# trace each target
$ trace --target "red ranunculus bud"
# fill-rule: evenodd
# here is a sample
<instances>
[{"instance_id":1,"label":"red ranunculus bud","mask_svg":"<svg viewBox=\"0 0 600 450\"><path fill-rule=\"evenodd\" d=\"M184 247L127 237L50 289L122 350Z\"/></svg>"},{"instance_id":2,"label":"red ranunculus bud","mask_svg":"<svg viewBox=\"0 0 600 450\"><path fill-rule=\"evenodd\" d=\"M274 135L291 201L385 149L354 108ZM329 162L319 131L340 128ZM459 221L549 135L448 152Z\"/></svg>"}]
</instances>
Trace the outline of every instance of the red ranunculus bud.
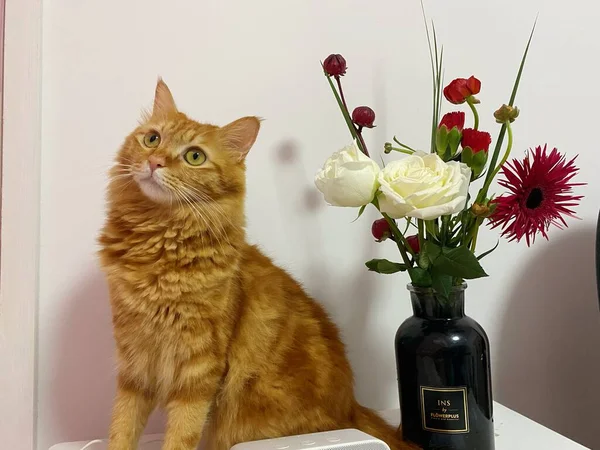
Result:
<instances>
[{"instance_id":1,"label":"red ranunculus bud","mask_svg":"<svg viewBox=\"0 0 600 450\"><path fill-rule=\"evenodd\" d=\"M463 148L467 147L471 148L473 154L483 151L487 154L489 147L491 143L491 136L489 133L476 130L468 128L463 130L461 144Z\"/></svg>"},{"instance_id":2,"label":"red ranunculus bud","mask_svg":"<svg viewBox=\"0 0 600 450\"><path fill-rule=\"evenodd\" d=\"M323 64L324 69L326 73L330 76L341 76L345 75L347 67L346 62L342 55L338 54L330 54L325 60Z\"/></svg>"},{"instance_id":3,"label":"red ranunculus bud","mask_svg":"<svg viewBox=\"0 0 600 450\"><path fill-rule=\"evenodd\" d=\"M381 242L390 237L392 234L391 230L387 221L385 218L383 218L374 221L372 225L372 229L371 229L373 237L379 242Z\"/></svg>"},{"instance_id":4,"label":"red ranunculus bud","mask_svg":"<svg viewBox=\"0 0 600 450\"><path fill-rule=\"evenodd\" d=\"M372 109L366 106L360 106L355 108L352 114L352 121L357 125L361 127L370 128L374 128L375 113Z\"/></svg>"},{"instance_id":5,"label":"red ranunculus bud","mask_svg":"<svg viewBox=\"0 0 600 450\"><path fill-rule=\"evenodd\" d=\"M406 239L412 250L417 255L420 251L420 246L419 239L417 235L411 235L413 236L408 236Z\"/></svg>"},{"instance_id":6,"label":"red ranunculus bud","mask_svg":"<svg viewBox=\"0 0 600 450\"><path fill-rule=\"evenodd\" d=\"M456 127L460 131L462 132L465 122L465 112L452 112L445 114L441 120L438 129L445 125L449 131Z\"/></svg>"},{"instance_id":7,"label":"red ranunculus bud","mask_svg":"<svg viewBox=\"0 0 600 450\"><path fill-rule=\"evenodd\" d=\"M481 88L481 82L472 75L469 79L459 78L452 81L449 85L444 88L443 92L445 97L450 103L457 104L462 104L470 97L479 93Z\"/></svg>"}]
</instances>

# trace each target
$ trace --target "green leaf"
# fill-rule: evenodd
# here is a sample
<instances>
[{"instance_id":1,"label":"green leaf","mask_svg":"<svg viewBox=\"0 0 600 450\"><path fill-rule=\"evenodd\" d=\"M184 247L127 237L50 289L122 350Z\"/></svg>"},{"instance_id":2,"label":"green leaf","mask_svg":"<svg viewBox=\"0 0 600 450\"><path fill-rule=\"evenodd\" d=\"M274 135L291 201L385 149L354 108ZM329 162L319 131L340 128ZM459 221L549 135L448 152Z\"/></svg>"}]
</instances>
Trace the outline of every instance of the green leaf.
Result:
<instances>
[{"instance_id":1,"label":"green leaf","mask_svg":"<svg viewBox=\"0 0 600 450\"><path fill-rule=\"evenodd\" d=\"M439 246L428 240L426 240L424 244L424 249L429 259L432 263L435 263L436 259L440 256L442 252L442 248Z\"/></svg>"},{"instance_id":2,"label":"green leaf","mask_svg":"<svg viewBox=\"0 0 600 450\"><path fill-rule=\"evenodd\" d=\"M442 273L437 270L433 270L431 274L432 280L432 286L435 291L446 300L448 298L452 288L452 277L446 274Z\"/></svg>"},{"instance_id":3,"label":"green leaf","mask_svg":"<svg viewBox=\"0 0 600 450\"><path fill-rule=\"evenodd\" d=\"M448 145L448 136L449 132L447 127L445 125L437 129L436 136L436 149L439 156L443 157L444 153L446 153L446 149Z\"/></svg>"},{"instance_id":4,"label":"green leaf","mask_svg":"<svg viewBox=\"0 0 600 450\"><path fill-rule=\"evenodd\" d=\"M472 155L472 161L470 166L473 172L472 178L475 179L482 173L485 167L487 160L487 153L483 151L480 151Z\"/></svg>"},{"instance_id":5,"label":"green leaf","mask_svg":"<svg viewBox=\"0 0 600 450\"><path fill-rule=\"evenodd\" d=\"M456 277L466 279L473 279L487 276L487 275L472 252L463 246L455 248L443 248L440 256L433 261L434 268L439 272Z\"/></svg>"},{"instance_id":6,"label":"green leaf","mask_svg":"<svg viewBox=\"0 0 600 450\"><path fill-rule=\"evenodd\" d=\"M430 267L431 263L426 251L422 250L417 256L418 264L419 267L426 270Z\"/></svg>"},{"instance_id":7,"label":"green leaf","mask_svg":"<svg viewBox=\"0 0 600 450\"><path fill-rule=\"evenodd\" d=\"M359 210L358 215L352 222L353 223L355 222L361 217L365 210L367 205L363 205Z\"/></svg>"},{"instance_id":8,"label":"green leaf","mask_svg":"<svg viewBox=\"0 0 600 450\"><path fill-rule=\"evenodd\" d=\"M403 264L392 262L386 259L374 259L365 263L366 267L371 271L376 272L382 274L393 274L402 271L406 271L407 267Z\"/></svg>"},{"instance_id":9,"label":"green leaf","mask_svg":"<svg viewBox=\"0 0 600 450\"><path fill-rule=\"evenodd\" d=\"M483 253L477 257L477 260L480 260L491 253L496 250L499 245L499 240L498 240L495 246L489 250Z\"/></svg>"},{"instance_id":10,"label":"green leaf","mask_svg":"<svg viewBox=\"0 0 600 450\"><path fill-rule=\"evenodd\" d=\"M463 148L461 155L461 162L462 162L471 168L472 164L473 154L471 148L467 146L468 147Z\"/></svg>"},{"instance_id":11,"label":"green leaf","mask_svg":"<svg viewBox=\"0 0 600 450\"><path fill-rule=\"evenodd\" d=\"M452 157L455 156L458 150L459 145L461 141L462 134L458 129L457 127L454 127L450 132L448 136L448 145Z\"/></svg>"},{"instance_id":12,"label":"green leaf","mask_svg":"<svg viewBox=\"0 0 600 450\"><path fill-rule=\"evenodd\" d=\"M422 287L432 287L432 280L431 276L429 272L419 267L409 269L409 273L413 286Z\"/></svg>"}]
</instances>

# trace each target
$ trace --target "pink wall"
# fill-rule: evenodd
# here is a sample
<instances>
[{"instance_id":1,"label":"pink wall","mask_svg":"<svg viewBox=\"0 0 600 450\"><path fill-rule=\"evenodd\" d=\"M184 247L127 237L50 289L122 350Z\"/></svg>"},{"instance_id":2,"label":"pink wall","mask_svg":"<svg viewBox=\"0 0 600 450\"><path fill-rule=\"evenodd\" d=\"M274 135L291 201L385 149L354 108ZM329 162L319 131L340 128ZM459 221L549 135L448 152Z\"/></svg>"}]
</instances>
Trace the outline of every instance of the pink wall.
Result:
<instances>
[{"instance_id":1,"label":"pink wall","mask_svg":"<svg viewBox=\"0 0 600 450\"><path fill-rule=\"evenodd\" d=\"M2 188L2 150L3 122L4 76L4 44L5 0L0 0L0 194ZM2 209L2 196L0 195L0 213ZM0 230L2 225L1 212L0 214ZM0 253L1 251L1 232L0 234Z\"/></svg>"}]
</instances>

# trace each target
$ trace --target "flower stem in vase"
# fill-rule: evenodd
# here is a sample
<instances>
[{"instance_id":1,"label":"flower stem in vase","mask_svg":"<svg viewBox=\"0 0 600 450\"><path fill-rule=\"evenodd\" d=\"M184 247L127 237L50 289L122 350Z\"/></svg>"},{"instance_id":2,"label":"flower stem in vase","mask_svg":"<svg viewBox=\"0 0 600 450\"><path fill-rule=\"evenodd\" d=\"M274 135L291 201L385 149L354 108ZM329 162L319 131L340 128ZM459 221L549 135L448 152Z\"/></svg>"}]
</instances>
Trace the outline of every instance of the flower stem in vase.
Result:
<instances>
[{"instance_id":1,"label":"flower stem in vase","mask_svg":"<svg viewBox=\"0 0 600 450\"><path fill-rule=\"evenodd\" d=\"M424 220L419 219L417 220L418 226L418 231L419 245L421 249L424 248L425 236L425 224Z\"/></svg>"},{"instance_id":2,"label":"flower stem in vase","mask_svg":"<svg viewBox=\"0 0 600 450\"><path fill-rule=\"evenodd\" d=\"M411 247L402 233L397 226L394 219L390 218L386 213L382 213L383 217L385 218L389 225L395 238L397 245L402 257L404 263L408 268L412 267L411 261L408 256L407 249L413 257L415 256L413 252Z\"/></svg>"}]
</instances>

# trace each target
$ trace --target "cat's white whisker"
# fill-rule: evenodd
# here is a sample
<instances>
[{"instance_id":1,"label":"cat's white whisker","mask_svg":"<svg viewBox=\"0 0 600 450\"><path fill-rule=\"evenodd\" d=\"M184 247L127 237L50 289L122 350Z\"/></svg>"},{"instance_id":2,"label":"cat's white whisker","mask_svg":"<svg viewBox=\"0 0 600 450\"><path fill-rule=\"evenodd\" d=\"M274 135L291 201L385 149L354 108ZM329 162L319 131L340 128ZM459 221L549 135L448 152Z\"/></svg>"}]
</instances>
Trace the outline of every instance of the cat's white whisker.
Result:
<instances>
[{"instance_id":1,"label":"cat's white whisker","mask_svg":"<svg viewBox=\"0 0 600 450\"><path fill-rule=\"evenodd\" d=\"M202 221L207 229L211 235L215 237L221 249L221 252L225 252L223 244L217 232L213 229L214 224L211 218L209 216L208 218L203 215L194 204L187 194L182 190L173 185L169 186L177 193L180 198L184 200L186 204L190 207L192 213L197 219Z\"/></svg>"},{"instance_id":2,"label":"cat's white whisker","mask_svg":"<svg viewBox=\"0 0 600 450\"><path fill-rule=\"evenodd\" d=\"M232 227L234 226L221 208L221 214L218 210L214 210L210 207L214 206L219 207L215 202L211 202L209 197L205 194L197 190L191 186L187 185L187 183L181 182L182 186L184 186L188 190L187 194L193 198L193 192L188 191L191 190L195 191L197 196L202 202L202 209L206 214L210 216L212 223L219 227L223 237L226 239L227 243L232 246L225 228L219 219L221 217L226 219Z\"/></svg>"},{"instance_id":3,"label":"cat's white whisker","mask_svg":"<svg viewBox=\"0 0 600 450\"><path fill-rule=\"evenodd\" d=\"M212 236L215 237L220 247L222 252L225 250L223 244L219 235L221 233L217 230L215 230L215 223L212 216L208 214L207 218L194 204L192 200L186 192L180 191L182 195L186 200L191 208L196 212L198 216L203 218L203 219L208 219L208 223L204 220L204 222Z\"/></svg>"},{"instance_id":4,"label":"cat's white whisker","mask_svg":"<svg viewBox=\"0 0 600 450\"><path fill-rule=\"evenodd\" d=\"M198 199L202 201L206 206L206 209L213 208L218 215L222 218L227 221L232 228L238 228L238 226L233 223L224 210L218 203L210 199L210 197L205 193L192 186L187 183L180 181L181 185L191 192L188 193L195 194Z\"/></svg>"}]
</instances>

